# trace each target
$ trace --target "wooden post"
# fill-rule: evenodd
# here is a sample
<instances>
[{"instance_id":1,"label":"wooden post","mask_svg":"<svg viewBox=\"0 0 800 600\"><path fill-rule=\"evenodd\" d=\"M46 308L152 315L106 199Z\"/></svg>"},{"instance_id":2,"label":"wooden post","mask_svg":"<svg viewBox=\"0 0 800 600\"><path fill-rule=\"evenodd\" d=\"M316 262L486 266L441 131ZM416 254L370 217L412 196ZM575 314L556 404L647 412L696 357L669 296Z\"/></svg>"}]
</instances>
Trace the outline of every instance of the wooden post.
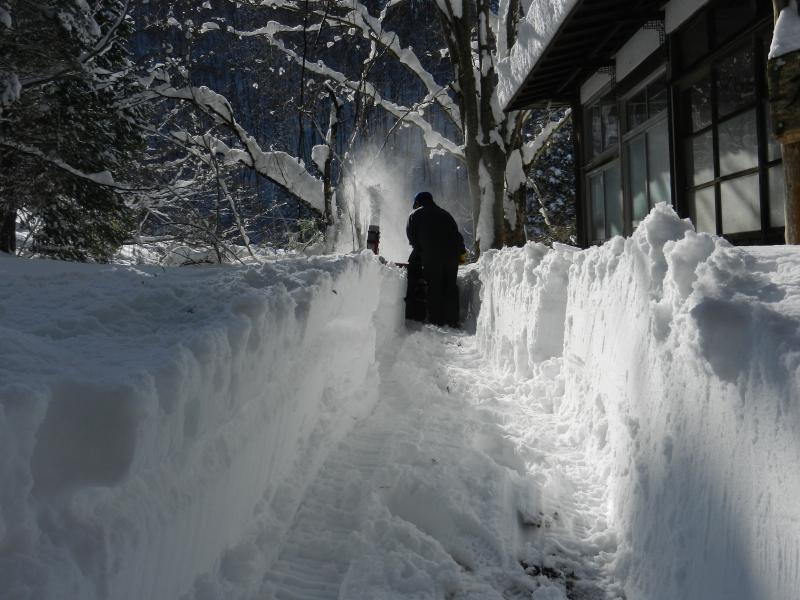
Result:
<instances>
[{"instance_id":1,"label":"wooden post","mask_svg":"<svg viewBox=\"0 0 800 600\"><path fill-rule=\"evenodd\" d=\"M786 188L785 218L786 222L785 239L787 244L800 244L800 49L769 60L767 70L772 127L775 138L781 144ZM787 0L773 0L776 21L782 9L792 10Z\"/></svg>"}]
</instances>

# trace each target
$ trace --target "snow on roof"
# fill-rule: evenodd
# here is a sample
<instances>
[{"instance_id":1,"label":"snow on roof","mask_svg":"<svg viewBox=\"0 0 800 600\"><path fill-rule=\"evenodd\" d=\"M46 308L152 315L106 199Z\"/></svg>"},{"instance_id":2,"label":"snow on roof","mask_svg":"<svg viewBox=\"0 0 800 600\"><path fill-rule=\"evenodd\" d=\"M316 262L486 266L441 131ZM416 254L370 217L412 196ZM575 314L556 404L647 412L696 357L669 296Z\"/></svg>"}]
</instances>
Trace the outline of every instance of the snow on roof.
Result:
<instances>
[{"instance_id":1,"label":"snow on roof","mask_svg":"<svg viewBox=\"0 0 800 600\"><path fill-rule=\"evenodd\" d=\"M770 59L785 55L795 51L800 50L800 14L798 14L798 6L796 0L792 0L789 6L783 8L776 23L769 54Z\"/></svg>"},{"instance_id":2,"label":"snow on roof","mask_svg":"<svg viewBox=\"0 0 800 600\"><path fill-rule=\"evenodd\" d=\"M506 56L499 61L497 68L499 76L498 97L501 106L505 107L523 84L528 75L572 9L577 4L577 0L528 0L529 5L524 18L519 24L517 41Z\"/></svg>"}]
</instances>

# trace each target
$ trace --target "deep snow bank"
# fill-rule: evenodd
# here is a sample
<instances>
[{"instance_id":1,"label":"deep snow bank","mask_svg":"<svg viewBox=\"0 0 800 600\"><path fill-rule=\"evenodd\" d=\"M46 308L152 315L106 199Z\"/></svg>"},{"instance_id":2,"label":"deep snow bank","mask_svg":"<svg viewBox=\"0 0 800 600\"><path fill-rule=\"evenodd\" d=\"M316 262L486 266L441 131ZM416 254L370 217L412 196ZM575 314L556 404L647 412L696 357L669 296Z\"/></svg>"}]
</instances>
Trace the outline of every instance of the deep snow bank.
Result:
<instances>
[{"instance_id":1,"label":"deep snow bank","mask_svg":"<svg viewBox=\"0 0 800 600\"><path fill-rule=\"evenodd\" d=\"M258 561L268 561L288 527L306 486L332 447L375 402L376 352L402 323L402 278L367 254L332 259L284 260L253 268L143 269L81 265L0 258L0 455L0 595L4 598L133 598L174 599L193 589L192 596L223 597L227 583L246 588Z\"/></svg>"},{"instance_id":2,"label":"deep snow bank","mask_svg":"<svg viewBox=\"0 0 800 600\"><path fill-rule=\"evenodd\" d=\"M668 208L659 205L630 239L617 238L601 247L579 252L563 247L552 250L539 246L489 253L481 260L482 306L478 324L478 343L498 367L518 376L551 377L556 385L540 384L564 424L564 434L583 446L607 478L611 524L622 534L615 568L630 598L641 600L701 599L788 600L796 598L800 580L800 250L788 247L739 249L713 236L697 234Z\"/></svg>"}]
</instances>

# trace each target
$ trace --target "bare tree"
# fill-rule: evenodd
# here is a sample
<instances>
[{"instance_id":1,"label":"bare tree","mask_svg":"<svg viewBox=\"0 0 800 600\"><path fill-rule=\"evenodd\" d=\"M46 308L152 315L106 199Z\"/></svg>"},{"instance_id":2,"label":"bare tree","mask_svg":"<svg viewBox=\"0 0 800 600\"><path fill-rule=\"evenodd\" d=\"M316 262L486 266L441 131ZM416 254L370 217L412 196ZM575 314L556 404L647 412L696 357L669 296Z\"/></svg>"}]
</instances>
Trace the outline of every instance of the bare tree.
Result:
<instances>
[{"instance_id":1,"label":"bare tree","mask_svg":"<svg viewBox=\"0 0 800 600\"><path fill-rule=\"evenodd\" d=\"M519 0L501 1L499 14L492 0L436 0L435 7L443 36L442 54L448 56L452 67L452 78L438 83L411 47L403 46L399 36L387 27L391 12L400 10L405 0L392 0L374 15L363 2L352 0L248 0L253 8L270 9L270 19L265 26L251 31L228 30L239 36L260 36L304 69L342 90L371 96L374 104L396 119L419 128L430 151L448 153L464 163L467 169L476 244L481 250L525 242L526 174L543 142L556 127L561 115L546 120L538 135L530 135L531 111L503 112L498 99L497 62L506 55L516 40L521 11ZM309 60L306 31L324 31L336 33L329 44L352 47L356 40L366 40L370 47L367 63L380 53L394 60L416 79L424 94L410 106L386 97L362 73L346 73L319 56ZM436 129L434 114L446 115L456 133L454 137Z\"/></svg>"}]
</instances>

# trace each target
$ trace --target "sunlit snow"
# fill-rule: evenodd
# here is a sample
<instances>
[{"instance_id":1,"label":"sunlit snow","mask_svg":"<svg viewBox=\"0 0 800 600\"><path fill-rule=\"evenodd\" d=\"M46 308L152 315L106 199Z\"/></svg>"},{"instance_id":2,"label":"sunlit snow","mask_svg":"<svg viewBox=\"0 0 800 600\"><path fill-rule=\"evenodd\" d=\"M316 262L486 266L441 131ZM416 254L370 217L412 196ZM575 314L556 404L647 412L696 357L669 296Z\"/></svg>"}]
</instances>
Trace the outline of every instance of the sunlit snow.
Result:
<instances>
[{"instance_id":1,"label":"sunlit snow","mask_svg":"<svg viewBox=\"0 0 800 600\"><path fill-rule=\"evenodd\" d=\"M494 250L461 273L467 331L403 326L404 272L365 253L341 257L274 259L253 267L167 268L83 265L0 258L0 540L0 587L4 598L302 598L615 599L791 600L800 586L799 424L800 420L800 255L794 247L736 249L717 237L698 233L662 204L633 234L584 251L565 246Z\"/></svg>"}]
</instances>

